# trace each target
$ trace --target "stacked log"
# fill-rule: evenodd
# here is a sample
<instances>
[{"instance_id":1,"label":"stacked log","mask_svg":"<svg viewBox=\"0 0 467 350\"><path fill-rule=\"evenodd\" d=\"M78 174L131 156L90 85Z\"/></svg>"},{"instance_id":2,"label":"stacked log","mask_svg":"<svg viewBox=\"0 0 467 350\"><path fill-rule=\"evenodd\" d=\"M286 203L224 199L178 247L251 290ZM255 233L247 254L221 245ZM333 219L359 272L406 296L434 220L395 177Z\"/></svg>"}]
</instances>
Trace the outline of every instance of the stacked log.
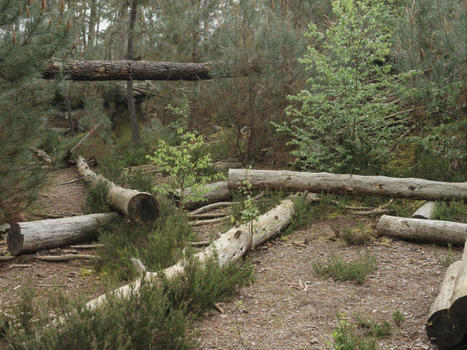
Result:
<instances>
[{"instance_id":1,"label":"stacked log","mask_svg":"<svg viewBox=\"0 0 467 350\"><path fill-rule=\"evenodd\" d=\"M115 219L119 217L117 213L103 213L101 214L94 214L64 218L22 222L12 225L8 232L7 239L7 244L9 252L13 255L29 252L35 252L40 250L63 246L63 245L95 239L98 228L104 223Z\"/></svg>"},{"instance_id":2,"label":"stacked log","mask_svg":"<svg viewBox=\"0 0 467 350\"><path fill-rule=\"evenodd\" d=\"M466 240L462 260L452 263L447 270L438 295L431 307L429 317L426 326L426 332L432 343L437 345L441 348L458 348L465 343L467 331L467 242Z\"/></svg>"},{"instance_id":3,"label":"stacked log","mask_svg":"<svg viewBox=\"0 0 467 350\"><path fill-rule=\"evenodd\" d=\"M100 181L105 182L108 186L108 200L111 206L125 215L135 222L150 223L154 221L159 215L159 207L158 203L152 194L145 192L141 192L134 190L121 187L103 177L93 172L89 167L83 157L79 157L77 165L80 174L86 182L93 183Z\"/></svg>"}]
</instances>

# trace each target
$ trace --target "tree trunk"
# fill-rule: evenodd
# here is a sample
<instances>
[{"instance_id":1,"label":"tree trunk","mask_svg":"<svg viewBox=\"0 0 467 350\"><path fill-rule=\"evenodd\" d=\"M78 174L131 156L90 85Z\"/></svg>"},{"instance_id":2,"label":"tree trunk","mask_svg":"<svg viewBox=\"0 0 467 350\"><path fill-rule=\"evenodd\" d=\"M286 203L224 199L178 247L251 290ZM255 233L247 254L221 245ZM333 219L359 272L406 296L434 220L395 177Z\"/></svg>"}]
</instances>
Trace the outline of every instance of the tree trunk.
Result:
<instances>
[{"instance_id":1,"label":"tree trunk","mask_svg":"<svg viewBox=\"0 0 467 350\"><path fill-rule=\"evenodd\" d=\"M446 272L445 277L441 285L439 293L431 307L429 317L426 326L426 332L431 342L441 347L451 347L460 343L464 336L464 332L452 322L449 313L449 309L451 305L451 300L455 286L458 273L462 265L462 261L457 261L450 265Z\"/></svg>"},{"instance_id":2,"label":"tree trunk","mask_svg":"<svg viewBox=\"0 0 467 350\"><path fill-rule=\"evenodd\" d=\"M64 62L51 61L41 76L46 79L54 79L59 75L64 75L65 78L77 81L93 81L128 80L131 76L133 80L150 80L173 81L183 80L190 81L207 80L217 78L228 78L234 76L226 68L220 69L223 73L219 75L215 73L214 65L209 63L187 63L165 62L141 61L115 60L117 61L87 61L72 60ZM245 76L257 71L257 67L248 71L240 72L238 76Z\"/></svg>"},{"instance_id":3,"label":"tree trunk","mask_svg":"<svg viewBox=\"0 0 467 350\"><path fill-rule=\"evenodd\" d=\"M451 302L449 313L450 318L457 328L461 329L463 334L467 332L467 242L466 240L464 248L461 264L458 271L454 289L452 295L450 302Z\"/></svg>"},{"instance_id":4,"label":"tree trunk","mask_svg":"<svg viewBox=\"0 0 467 350\"><path fill-rule=\"evenodd\" d=\"M80 174L86 182L93 183L99 181L103 181L108 184L108 200L111 206L121 212L132 220L138 222L149 223L154 221L159 216L159 209L158 204L154 196L149 193L123 188L90 170L86 162L83 157L79 157L77 165Z\"/></svg>"},{"instance_id":5,"label":"tree trunk","mask_svg":"<svg viewBox=\"0 0 467 350\"><path fill-rule=\"evenodd\" d=\"M434 215L434 211L436 204L435 202L430 201L425 203L424 203L421 207L417 209L411 217L413 218L426 219L432 219Z\"/></svg>"},{"instance_id":6,"label":"tree trunk","mask_svg":"<svg viewBox=\"0 0 467 350\"><path fill-rule=\"evenodd\" d=\"M195 254L195 258L201 263L217 255L219 266L222 268L228 264L239 260L248 250L256 247L277 234L286 227L287 227L292 220L294 213L294 203L290 198L282 201L279 205L268 212L262 215L255 221L231 228L202 252ZM137 292L141 284L141 278L112 292L113 294L123 298ZM178 263L162 271L167 279L171 279L178 274L184 272L185 265L183 260ZM87 307L93 309L106 302L106 295L103 295L87 303ZM159 273L147 272L144 276L146 281L155 282L158 280ZM252 227L252 237L250 233L250 227Z\"/></svg>"},{"instance_id":7,"label":"tree trunk","mask_svg":"<svg viewBox=\"0 0 467 350\"><path fill-rule=\"evenodd\" d=\"M394 178L382 176L366 176L342 174L297 172L293 171L236 169L230 169L228 176L228 187L231 189L240 187L244 181L249 181L254 189L264 188L294 191L326 192L359 195L374 195L433 200L467 200L467 182L461 183L453 183L441 182L412 178Z\"/></svg>"},{"instance_id":8,"label":"tree trunk","mask_svg":"<svg viewBox=\"0 0 467 350\"><path fill-rule=\"evenodd\" d=\"M459 245L463 245L467 238L467 224L445 221L420 219L404 218L386 215L383 215L380 219L377 225L378 234L382 235L384 234L402 239L421 242L448 243Z\"/></svg>"},{"instance_id":9,"label":"tree trunk","mask_svg":"<svg viewBox=\"0 0 467 350\"><path fill-rule=\"evenodd\" d=\"M90 11L89 21L88 38L88 45L92 47L93 46L96 32L97 12L97 0L91 0Z\"/></svg>"},{"instance_id":10,"label":"tree trunk","mask_svg":"<svg viewBox=\"0 0 467 350\"><path fill-rule=\"evenodd\" d=\"M129 75L127 83L127 100L128 110L132 131L132 140L135 145L137 145L140 143L140 139L137 120L136 111L133 93L132 61L134 57L134 29L136 20L138 5L138 0L132 0L131 4L129 26L128 32L127 55L127 59L129 63Z\"/></svg>"},{"instance_id":11,"label":"tree trunk","mask_svg":"<svg viewBox=\"0 0 467 350\"><path fill-rule=\"evenodd\" d=\"M190 201L184 203L184 208L188 209L192 209L208 204L228 199L231 196L230 191L228 188L227 181L222 181L210 184L207 184L205 187L206 192L201 195L202 198L198 200ZM191 187L185 188L185 197L191 193L192 191ZM181 190L176 190L179 192Z\"/></svg>"},{"instance_id":12,"label":"tree trunk","mask_svg":"<svg viewBox=\"0 0 467 350\"><path fill-rule=\"evenodd\" d=\"M114 220L119 217L117 213L105 213L101 214L95 214L56 219L52 219L24 222L13 225L8 232L7 241L8 250L12 255L16 255L26 252L34 252L39 250L62 246L68 244L94 239L96 237L95 233L100 226L107 221Z\"/></svg>"}]
</instances>

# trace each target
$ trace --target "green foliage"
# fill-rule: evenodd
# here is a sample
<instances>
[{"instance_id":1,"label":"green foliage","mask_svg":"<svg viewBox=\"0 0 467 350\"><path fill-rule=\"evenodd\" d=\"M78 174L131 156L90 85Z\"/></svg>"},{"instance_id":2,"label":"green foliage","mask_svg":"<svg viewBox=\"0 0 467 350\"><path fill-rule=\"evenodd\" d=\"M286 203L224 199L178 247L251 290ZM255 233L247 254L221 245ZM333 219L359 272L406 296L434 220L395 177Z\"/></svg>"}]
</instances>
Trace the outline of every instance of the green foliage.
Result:
<instances>
[{"instance_id":1,"label":"green foliage","mask_svg":"<svg viewBox=\"0 0 467 350\"><path fill-rule=\"evenodd\" d=\"M30 146L37 146L44 124L42 117L46 117L52 97L50 85L36 78L50 57L58 54L69 38L67 19L63 13L57 13L41 5L41 2L27 2L23 0L0 0L0 7L0 122L0 173L0 221L17 221L17 215L35 199L35 192L42 182L43 178L40 167L36 166L31 154Z\"/></svg>"},{"instance_id":2,"label":"green foliage","mask_svg":"<svg viewBox=\"0 0 467 350\"><path fill-rule=\"evenodd\" d=\"M170 146L164 140L159 140L159 146L152 156L148 155L147 157L161 168L174 182L172 185L166 184L157 185L154 189L155 191L163 194L172 193L176 193L179 199L180 207L183 207L184 201L199 199L205 190L204 188L207 183L222 178L222 174L208 174L212 167L212 161L209 155L203 155L201 151L204 145L203 137L194 133L186 131L182 128L178 128L177 133L180 139L180 144L176 146ZM187 194L186 187L191 187L191 191Z\"/></svg>"},{"instance_id":3,"label":"green foliage","mask_svg":"<svg viewBox=\"0 0 467 350\"><path fill-rule=\"evenodd\" d=\"M344 315L338 314L338 325L334 330L332 334L333 342L333 348L336 350L377 350L376 340L372 339L366 339L362 337L357 331L355 325L351 323L344 319Z\"/></svg>"},{"instance_id":4,"label":"green foliage","mask_svg":"<svg viewBox=\"0 0 467 350\"><path fill-rule=\"evenodd\" d=\"M405 320L406 319L404 315L400 310L396 309L393 313L392 316L394 322L399 328Z\"/></svg>"},{"instance_id":5,"label":"green foliage","mask_svg":"<svg viewBox=\"0 0 467 350\"><path fill-rule=\"evenodd\" d=\"M166 198L158 198L160 206L160 216L153 225L144 225L135 223L117 222L100 229L99 242L104 244L99 250L99 258L96 263L97 270L112 281L129 280L137 274L130 260L130 258L140 258L144 265L151 271L156 271L174 264L183 256L182 251L188 241L192 239L192 229L186 216L173 206Z\"/></svg>"},{"instance_id":6,"label":"green foliage","mask_svg":"<svg viewBox=\"0 0 467 350\"><path fill-rule=\"evenodd\" d=\"M357 227L344 227L339 231L339 237L343 239L348 245L367 245L374 239L373 231L370 227L360 222Z\"/></svg>"},{"instance_id":7,"label":"green foliage","mask_svg":"<svg viewBox=\"0 0 467 350\"><path fill-rule=\"evenodd\" d=\"M333 256L325 262L319 261L313 262L312 266L316 274L322 277L330 277L336 280L342 281L353 280L362 285L367 276L372 273L377 269L377 265L376 258L367 251L366 251L364 255L355 260L347 262L338 257Z\"/></svg>"},{"instance_id":8,"label":"green foliage","mask_svg":"<svg viewBox=\"0 0 467 350\"><path fill-rule=\"evenodd\" d=\"M291 120L280 125L276 124L278 130L287 132L291 137L290 144L297 146L293 152L301 168L341 172L362 173L379 171L387 159L391 142L399 132L399 126L388 123L384 117L397 112L397 106L393 103L394 95L391 90L403 77L391 74L391 65L387 59L391 47L390 38L391 6L382 2L371 0L356 1L346 0L332 2L335 19L325 32L320 31L316 25L311 24L307 35L314 44L308 48L308 54L302 59L311 76L308 80L309 88L290 98L292 104L285 110Z\"/></svg>"},{"instance_id":9,"label":"green foliage","mask_svg":"<svg viewBox=\"0 0 467 350\"><path fill-rule=\"evenodd\" d=\"M450 244L448 244L448 251L446 255L439 257L439 262L442 266L446 268L450 266L455 260L452 250L452 245Z\"/></svg>"},{"instance_id":10,"label":"green foliage","mask_svg":"<svg viewBox=\"0 0 467 350\"><path fill-rule=\"evenodd\" d=\"M108 201L108 196L109 186L107 182L100 180L88 186L87 194L85 203L83 207L83 213L86 214L100 213L107 212L111 211L111 207Z\"/></svg>"},{"instance_id":11,"label":"green foliage","mask_svg":"<svg viewBox=\"0 0 467 350\"><path fill-rule=\"evenodd\" d=\"M448 202L437 202L434 211L434 220L441 220L459 222L463 223L467 222L467 205L462 201L452 201Z\"/></svg>"},{"instance_id":12,"label":"green foliage","mask_svg":"<svg viewBox=\"0 0 467 350\"><path fill-rule=\"evenodd\" d=\"M391 335L393 331L391 324L387 321L380 323L365 319L359 316L356 316L356 319L358 327L365 329L369 335L375 338L379 338L386 337Z\"/></svg>"},{"instance_id":13,"label":"green foliage","mask_svg":"<svg viewBox=\"0 0 467 350\"><path fill-rule=\"evenodd\" d=\"M163 289L168 296L172 304L183 307L188 313L200 316L212 308L215 302L226 298L235 295L240 287L250 284L253 280L253 265L249 264L242 266L236 263L228 266L221 270L217 258L211 258L201 264L193 257L189 257L185 265L184 273L169 281L165 279Z\"/></svg>"},{"instance_id":14,"label":"green foliage","mask_svg":"<svg viewBox=\"0 0 467 350\"><path fill-rule=\"evenodd\" d=\"M307 202L304 197L300 196L296 196L293 198L294 206L294 213L292 221L290 225L286 228L286 234L291 233L300 228L304 228L308 226L315 217L320 216L320 212L321 206L310 206Z\"/></svg>"}]
</instances>

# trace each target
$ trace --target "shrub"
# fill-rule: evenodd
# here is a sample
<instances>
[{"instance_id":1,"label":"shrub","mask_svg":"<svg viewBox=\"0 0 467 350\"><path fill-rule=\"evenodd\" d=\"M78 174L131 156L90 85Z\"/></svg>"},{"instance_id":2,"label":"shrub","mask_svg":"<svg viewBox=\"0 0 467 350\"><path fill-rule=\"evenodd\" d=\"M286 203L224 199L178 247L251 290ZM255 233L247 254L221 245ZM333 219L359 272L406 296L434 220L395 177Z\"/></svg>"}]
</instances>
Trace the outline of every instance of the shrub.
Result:
<instances>
[{"instance_id":1,"label":"shrub","mask_svg":"<svg viewBox=\"0 0 467 350\"><path fill-rule=\"evenodd\" d=\"M448 203L444 202L437 202L434 211L434 220L442 220L460 222L462 223L467 222L467 205L462 201L452 201Z\"/></svg>"},{"instance_id":2,"label":"shrub","mask_svg":"<svg viewBox=\"0 0 467 350\"><path fill-rule=\"evenodd\" d=\"M313 263L312 266L315 272L318 276L327 277L342 281L353 280L362 285L366 277L377 269L377 265L376 258L366 251L363 257L362 255L356 260L348 262L343 261L341 258L333 256L325 262L318 261Z\"/></svg>"},{"instance_id":3,"label":"shrub","mask_svg":"<svg viewBox=\"0 0 467 350\"><path fill-rule=\"evenodd\" d=\"M108 196L109 186L107 182L103 181L98 181L88 186L87 194L85 203L83 207L83 213L87 214L107 212L111 211L110 205L108 201Z\"/></svg>"},{"instance_id":4,"label":"shrub","mask_svg":"<svg viewBox=\"0 0 467 350\"><path fill-rule=\"evenodd\" d=\"M333 346L335 350L377 350L377 346L374 339L366 339L361 337L358 333L355 325L351 323L344 319L344 315L338 313L338 323L337 327L333 331L332 337L334 341Z\"/></svg>"},{"instance_id":5,"label":"shrub","mask_svg":"<svg viewBox=\"0 0 467 350\"><path fill-rule=\"evenodd\" d=\"M360 223L358 227L344 227L340 230L339 235L348 245L366 245L370 243L373 239L373 233L371 228Z\"/></svg>"},{"instance_id":6,"label":"shrub","mask_svg":"<svg viewBox=\"0 0 467 350\"><path fill-rule=\"evenodd\" d=\"M399 310L395 310L392 315L394 323L399 327L400 327L405 320L405 317L403 313Z\"/></svg>"}]
</instances>

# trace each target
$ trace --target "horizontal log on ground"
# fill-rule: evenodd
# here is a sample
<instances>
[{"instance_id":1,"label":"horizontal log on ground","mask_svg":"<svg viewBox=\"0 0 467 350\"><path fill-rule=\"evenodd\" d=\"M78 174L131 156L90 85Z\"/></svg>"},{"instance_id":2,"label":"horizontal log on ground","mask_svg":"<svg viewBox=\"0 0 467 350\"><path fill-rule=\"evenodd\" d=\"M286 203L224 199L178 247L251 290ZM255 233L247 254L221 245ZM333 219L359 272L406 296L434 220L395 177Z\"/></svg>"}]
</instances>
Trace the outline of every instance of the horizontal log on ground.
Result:
<instances>
[{"instance_id":1,"label":"horizontal log on ground","mask_svg":"<svg viewBox=\"0 0 467 350\"><path fill-rule=\"evenodd\" d=\"M39 256L35 256L33 257L37 260L48 262L62 262L74 260L89 260L96 259L96 256L91 255L79 254L68 254L64 255L59 255Z\"/></svg>"},{"instance_id":2,"label":"horizontal log on ground","mask_svg":"<svg viewBox=\"0 0 467 350\"><path fill-rule=\"evenodd\" d=\"M193 209L205 205L212 203L226 200L230 198L231 194L226 181L214 182L216 183L207 184L204 188L199 200L187 201L184 204L184 208L189 209ZM185 197L192 193L192 188L190 187L185 189ZM176 191L180 194L180 189Z\"/></svg>"},{"instance_id":3,"label":"horizontal log on ground","mask_svg":"<svg viewBox=\"0 0 467 350\"><path fill-rule=\"evenodd\" d=\"M79 157L77 165L80 174L86 182L93 183L100 181L105 182L108 186L108 200L111 206L119 211L134 221L138 222L149 223L154 221L159 215L159 206L157 201L152 194L124 188L93 172L89 167L83 157Z\"/></svg>"},{"instance_id":4,"label":"horizontal log on ground","mask_svg":"<svg viewBox=\"0 0 467 350\"><path fill-rule=\"evenodd\" d=\"M279 205L257 218L251 227L253 228L252 235L250 233L250 222L237 227L232 228L222 235L203 251L194 255L195 258L202 263L217 255L219 266L222 268L231 263L239 260L248 250L256 247L276 235L289 225L292 220L295 211L294 202L290 199L285 199ZM138 279L129 284L119 288L111 293L123 298L129 296L133 293L137 292L141 285L141 279ZM184 272L185 265L185 261L181 260L176 264L162 271L168 280ZM107 295L105 294L87 303L87 307L92 309L106 302ZM148 272L143 277L150 282L157 282L160 273Z\"/></svg>"},{"instance_id":5,"label":"horizontal log on ground","mask_svg":"<svg viewBox=\"0 0 467 350\"><path fill-rule=\"evenodd\" d=\"M467 200L467 182L459 183L440 182L414 178L396 178L381 176L367 176L343 174L298 172L294 171L280 170L229 169L228 178L228 187L233 190L241 186L245 180L250 182L253 189L280 189L288 191L328 192L333 193L360 195L373 195L430 200Z\"/></svg>"},{"instance_id":6,"label":"horizontal log on ground","mask_svg":"<svg viewBox=\"0 0 467 350\"><path fill-rule=\"evenodd\" d=\"M445 347L451 347L460 343L464 335L464 331L453 322L449 314L449 309L451 305L451 300L455 286L458 273L462 265L462 261L457 261L450 265L446 272L444 279L441 285L439 293L432 305L430 309L429 317L426 326L426 330L428 337L432 343L437 345L442 348Z\"/></svg>"},{"instance_id":7,"label":"horizontal log on ground","mask_svg":"<svg viewBox=\"0 0 467 350\"><path fill-rule=\"evenodd\" d=\"M42 75L44 79L53 79L59 75L63 75L66 78L77 81L99 81L122 80L150 80L173 81L183 80L188 81L209 80L215 78L227 78L235 76L245 76L258 71L257 67L248 70L232 73L224 67L218 67L211 63L188 63L166 62L142 61L121 60L109 61L88 61L70 60L65 62L51 61Z\"/></svg>"},{"instance_id":8,"label":"horizontal log on ground","mask_svg":"<svg viewBox=\"0 0 467 350\"><path fill-rule=\"evenodd\" d=\"M436 203L432 201L429 201L424 203L421 207L417 209L411 217L413 218L426 219L432 219L434 216L434 211L436 204Z\"/></svg>"},{"instance_id":9,"label":"horizontal log on ground","mask_svg":"<svg viewBox=\"0 0 467 350\"><path fill-rule=\"evenodd\" d=\"M109 221L115 220L120 216L116 213L104 213L100 214L94 214L64 218L33 221L19 223L12 226L8 233L7 240L8 251L13 255L17 255L26 252L35 252L40 250L63 246L67 244L80 242L95 239L98 228L105 223Z\"/></svg>"},{"instance_id":10,"label":"horizontal log on ground","mask_svg":"<svg viewBox=\"0 0 467 350\"><path fill-rule=\"evenodd\" d=\"M447 221L421 219L405 218L386 215L383 215L380 219L377 225L377 231L379 235L387 235L401 239L422 242L447 243L458 245L463 245L467 238L467 224Z\"/></svg>"}]
</instances>

